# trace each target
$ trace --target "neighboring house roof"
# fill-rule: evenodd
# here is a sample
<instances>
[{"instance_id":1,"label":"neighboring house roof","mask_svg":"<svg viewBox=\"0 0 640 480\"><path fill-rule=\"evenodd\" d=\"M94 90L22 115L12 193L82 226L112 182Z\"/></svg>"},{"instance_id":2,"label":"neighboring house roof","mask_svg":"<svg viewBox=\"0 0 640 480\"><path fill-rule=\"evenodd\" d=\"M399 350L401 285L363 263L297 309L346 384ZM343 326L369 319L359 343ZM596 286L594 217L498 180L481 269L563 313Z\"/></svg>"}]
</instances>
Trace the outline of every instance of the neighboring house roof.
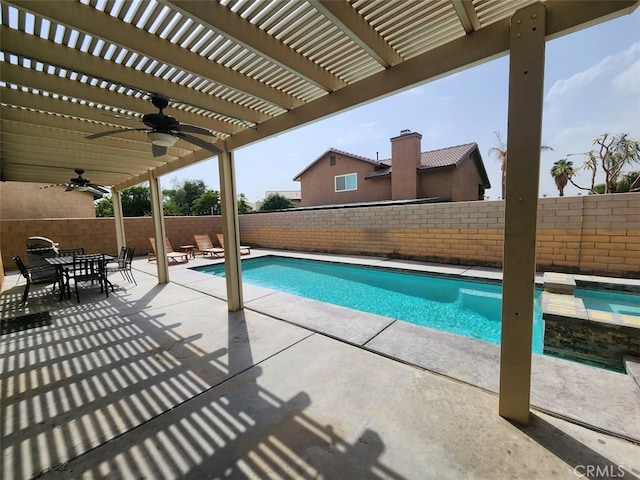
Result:
<instances>
[{"instance_id":1,"label":"neighboring house roof","mask_svg":"<svg viewBox=\"0 0 640 480\"><path fill-rule=\"evenodd\" d=\"M475 142L466 144L429 151L421 153L420 164L416 167L420 171L424 171L434 169L456 167L468 158L474 150L478 150L478 155L475 157L477 166L481 176L485 188L490 188L490 182L480 155L477 144ZM379 164L386 165L386 167L366 175L365 179L381 177L391 175L392 171L392 162L390 158L379 162Z\"/></svg>"},{"instance_id":2,"label":"neighboring house roof","mask_svg":"<svg viewBox=\"0 0 640 480\"><path fill-rule=\"evenodd\" d=\"M331 147L314 160L304 168L301 172L294 176L293 181L300 181L300 177L310 168L317 162L323 158L330 153L335 153L341 155L350 157L354 159L370 163L376 166L379 166L380 162L369 158L357 155Z\"/></svg>"},{"instance_id":3,"label":"neighboring house roof","mask_svg":"<svg viewBox=\"0 0 640 480\"><path fill-rule=\"evenodd\" d=\"M302 191L299 190L295 191L267 191L265 194L265 198L272 194L277 194L284 197L288 198L292 200L296 200L300 201L301 199L301 192Z\"/></svg>"}]
</instances>

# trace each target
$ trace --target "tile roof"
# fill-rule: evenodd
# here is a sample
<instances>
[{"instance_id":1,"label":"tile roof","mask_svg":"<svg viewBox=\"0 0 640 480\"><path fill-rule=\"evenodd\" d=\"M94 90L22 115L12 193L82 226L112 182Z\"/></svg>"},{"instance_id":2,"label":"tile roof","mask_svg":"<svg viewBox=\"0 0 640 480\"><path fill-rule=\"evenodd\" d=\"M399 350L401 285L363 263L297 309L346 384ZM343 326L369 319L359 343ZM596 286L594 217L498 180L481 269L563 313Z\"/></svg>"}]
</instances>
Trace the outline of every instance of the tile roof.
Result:
<instances>
[{"instance_id":1,"label":"tile roof","mask_svg":"<svg viewBox=\"0 0 640 480\"><path fill-rule=\"evenodd\" d=\"M324 152L318 157L310 163L300 172L294 176L293 181L299 181L301 175L303 175L310 167L330 153L334 153L350 157L354 159L359 160L376 165L380 164L376 160L344 151L331 147Z\"/></svg>"},{"instance_id":2,"label":"tile roof","mask_svg":"<svg viewBox=\"0 0 640 480\"><path fill-rule=\"evenodd\" d=\"M477 143L473 142L471 143L434 150L421 153L420 165L416 168L421 171L438 168L454 167L459 165L463 161L470 156L473 151L478 149ZM392 161L389 159L379 161L379 164L388 165L387 167L365 175L365 179L376 178L391 175L392 171ZM486 187L489 185L489 180L481 160L481 158L477 165ZM480 155L478 150L478 156Z\"/></svg>"},{"instance_id":3,"label":"tile roof","mask_svg":"<svg viewBox=\"0 0 640 480\"><path fill-rule=\"evenodd\" d=\"M473 142L465 144L424 152L421 153L420 163L417 167L418 171L423 171L440 168L455 167L471 156L474 150L478 151L476 162L485 187L490 188L490 182L480 155L477 143ZM392 171L392 159L383 159L378 161L337 149L331 147L309 164L299 173L292 180L299 181L301 176L313 165L330 153L335 153L372 164L376 167L376 170L368 174L363 178L368 179L383 177L391 175Z\"/></svg>"},{"instance_id":4,"label":"tile roof","mask_svg":"<svg viewBox=\"0 0 640 480\"><path fill-rule=\"evenodd\" d=\"M418 167L419 170L452 166L456 166L470 155L473 150L478 148L476 142L450 147L421 153L421 161Z\"/></svg>"}]
</instances>

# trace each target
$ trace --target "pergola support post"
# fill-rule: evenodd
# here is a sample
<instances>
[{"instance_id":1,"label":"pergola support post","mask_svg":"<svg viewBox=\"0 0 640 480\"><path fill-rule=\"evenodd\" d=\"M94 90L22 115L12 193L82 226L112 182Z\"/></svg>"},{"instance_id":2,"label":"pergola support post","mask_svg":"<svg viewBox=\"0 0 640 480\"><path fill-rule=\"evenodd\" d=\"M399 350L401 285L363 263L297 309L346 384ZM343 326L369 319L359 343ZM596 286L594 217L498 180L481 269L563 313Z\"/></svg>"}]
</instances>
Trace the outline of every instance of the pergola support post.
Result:
<instances>
[{"instance_id":1,"label":"pergola support post","mask_svg":"<svg viewBox=\"0 0 640 480\"><path fill-rule=\"evenodd\" d=\"M112 190L112 198L113 210L115 222L117 248L118 253L122 247L126 245L126 239L124 225L122 204L120 192L119 190Z\"/></svg>"},{"instance_id":2,"label":"pergola support post","mask_svg":"<svg viewBox=\"0 0 640 480\"><path fill-rule=\"evenodd\" d=\"M225 151L218 156L219 164L219 172L221 191L221 203L223 230L226 281L228 310L231 312L240 310L244 308L243 301L239 233L239 222L237 202L234 160L232 152Z\"/></svg>"},{"instance_id":3,"label":"pergola support post","mask_svg":"<svg viewBox=\"0 0 640 480\"><path fill-rule=\"evenodd\" d=\"M500 369L499 414L506 418L522 424L527 424L529 418L532 350L532 331L535 284L536 234L542 123L544 66L545 54L545 8L543 4L537 3L517 11L511 19L507 150L508 154L504 230L502 325Z\"/></svg>"},{"instance_id":4,"label":"pergola support post","mask_svg":"<svg viewBox=\"0 0 640 480\"><path fill-rule=\"evenodd\" d=\"M157 259L156 259L158 279L158 283L163 284L169 282L168 264L166 247L165 242L166 233L164 221L162 201L162 192L159 178L155 177L150 171L149 178L152 215L154 225L154 229L156 248Z\"/></svg>"}]
</instances>

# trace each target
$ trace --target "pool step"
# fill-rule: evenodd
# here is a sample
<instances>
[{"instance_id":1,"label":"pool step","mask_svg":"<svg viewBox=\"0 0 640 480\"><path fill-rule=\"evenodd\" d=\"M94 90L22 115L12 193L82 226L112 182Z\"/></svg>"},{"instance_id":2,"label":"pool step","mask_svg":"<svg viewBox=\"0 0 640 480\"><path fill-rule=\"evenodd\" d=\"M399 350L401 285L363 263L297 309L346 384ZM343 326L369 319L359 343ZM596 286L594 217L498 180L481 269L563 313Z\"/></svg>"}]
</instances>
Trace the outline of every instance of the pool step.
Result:
<instances>
[{"instance_id":1,"label":"pool step","mask_svg":"<svg viewBox=\"0 0 640 480\"><path fill-rule=\"evenodd\" d=\"M492 318L496 318L496 311L498 320L500 319L501 305L502 298L500 293L481 291L483 290L463 289L459 289L459 298L463 307L476 312L490 319Z\"/></svg>"},{"instance_id":2,"label":"pool step","mask_svg":"<svg viewBox=\"0 0 640 480\"><path fill-rule=\"evenodd\" d=\"M573 295L576 288L576 284L573 275L569 274L553 272L544 272L543 278L544 286L544 290L551 293L569 295Z\"/></svg>"}]
</instances>

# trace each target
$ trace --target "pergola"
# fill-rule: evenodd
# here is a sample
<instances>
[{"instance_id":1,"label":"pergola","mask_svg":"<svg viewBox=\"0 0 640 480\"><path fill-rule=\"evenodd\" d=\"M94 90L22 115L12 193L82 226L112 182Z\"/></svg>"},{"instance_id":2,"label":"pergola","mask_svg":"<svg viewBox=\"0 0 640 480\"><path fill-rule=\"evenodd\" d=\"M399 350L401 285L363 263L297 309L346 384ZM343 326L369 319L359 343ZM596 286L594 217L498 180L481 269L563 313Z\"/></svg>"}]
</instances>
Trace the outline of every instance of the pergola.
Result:
<instances>
[{"instance_id":1,"label":"pergola","mask_svg":"<svg viewBox=\"0 0 640 480\"><path fill-rule=\"evenodd\" d=\"M293 0L271 1L237 0L202 1L138 0L1 1L0 48L0 181L56 183L67 181L75 168L83 168L92 182L112 188L119 246L126 244L119 191L142 182L149 181L158 256L158 282L168 281L159 177L213 156L212 151L182 139L154 153L141 115L158 111L150 102L151 95L160 95L170 100L165 112L183 123L207 129L212 136L194 135L218 147L229 311L243 309L233 153L236 149L327 116L504 55L510 54L508 132L509 168L506 200L500 395L500 415L526 424L529 410L536 225L545 41L634 11L640 0L587 0L538 2L534 0ZM86 136L118 128L123 132L88 140Z\"/></svg>"}]
</instances>

